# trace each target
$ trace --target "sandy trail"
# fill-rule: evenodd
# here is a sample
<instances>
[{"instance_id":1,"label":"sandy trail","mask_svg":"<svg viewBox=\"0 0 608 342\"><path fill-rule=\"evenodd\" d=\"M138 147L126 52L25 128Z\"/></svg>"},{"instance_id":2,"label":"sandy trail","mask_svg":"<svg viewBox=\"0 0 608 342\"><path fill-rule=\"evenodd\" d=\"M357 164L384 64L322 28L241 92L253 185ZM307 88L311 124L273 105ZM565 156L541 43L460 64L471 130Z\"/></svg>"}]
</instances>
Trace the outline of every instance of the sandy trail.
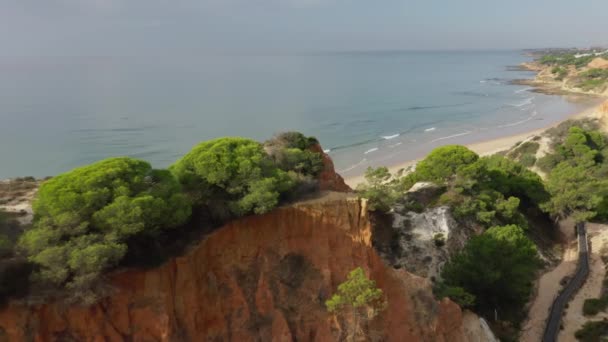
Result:
<instances>
[{"instance_id":1,"label":"sandy trail","mask_svg":"<svg viewBox=\"0 0 608 342\"><path fill-rule=\"evenodd\" d=\"M569 243L564 253L562 262L555 267L541 276L536 285L536 294L529 311L529 319L524 323L520 340L522 342L537 342L541 340L547 318L552 304L562 286L559 285L564 278L573 274L576 268L578 255L578 247L575 241Z\"/></svg>"},{"instance_id":2,"label":"sandy trail","mask_svg":"<svg viewBox=\"0 0 608 342\"><path fill-rule=\"evenodd\" d=\"M608 318L608 313L604 312L592 317L587 318L583 314L582 310L585 299L595 298L599 298L602 288L602 284L606 274L605 265L601 258L602 247L608 246L608 225L592 224L588 224L587 229L589 236L591 250L590 259L590 273L584 285L570 302L569 306L563 319L563 328L558 337L558 342L573 342L577 341L574 334L587 320L598 320L604 318Z\"/></svg>"}]
</instances>

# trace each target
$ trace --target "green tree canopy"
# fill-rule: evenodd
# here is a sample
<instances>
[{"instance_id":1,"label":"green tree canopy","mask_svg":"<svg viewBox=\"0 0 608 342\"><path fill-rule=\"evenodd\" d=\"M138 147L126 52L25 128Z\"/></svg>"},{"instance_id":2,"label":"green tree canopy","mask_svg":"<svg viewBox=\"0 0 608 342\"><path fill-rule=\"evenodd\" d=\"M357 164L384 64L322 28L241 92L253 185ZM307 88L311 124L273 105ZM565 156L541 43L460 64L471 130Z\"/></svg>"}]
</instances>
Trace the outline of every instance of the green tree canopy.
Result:
<instances>
[{"instance_id":1,"label":"green tree canopy","mask_svg":"<svg viewBox=\"0 0 608 342\"><path fill-rule=\"evenodd\" d=\"M282 170L275 164L264 150L262 144L245 138L220 138L210 141L202 142L174 164L171 169L187 191L191 193L197 202L208 206L216 211L222 208L228 208L227 216L239 216L251 213L263 213L272 209L278 204L282 194L295 187L295 180L286 172Z\"/></svg>"},{"instance_id":2,"label":"green tree canopy","mask_svg":"<svg viewBox=\"0 0 608 342\"><path fill-rule=\"evenodd\" d=\"M41 185L37 198L33 205L35 216L33 227L20 238L19 246L27 252L30 260L41 268L36 274L38 280L58 285L66 284L85 299L89 296L88 289L97 279L101 272L116 265L126 253L128 239L138 235L157 235L162 229L176 227L186 222L190 216L191 208L185 196L181 194L181 187L171 173L165 170L153 170L147 162L130 158L123 157L108 159L76 169L50 179Z\"/></svg>"},{"instance_id":3,"label":"green tree canopy","mask_svg":"<svg viewBox=\"0 0 608 342\"><path fill-rule=\"evenodd\" d=\"M442 271L444 286L460 288L475 297L475 306L483 312L493 312L493 310L517 311L524 305L530 294L536 271L540 265L535 244L526 237L523 229L515 225L491 227L484 233L471 239L462 251L449 261ZM463 293L457 293L459 297L463 298Z\"/></svg>"},{"instance_id":4,"label":"green tree canopy","mask_svg":"<svg viewBox=\"0 0 608 342\"><path fill-rule=\"evenodd\" d=\"M339 285L337 293L332 296L325 304L329 312L340 315L353 314L353 328L351 338L355 339L360 330L359 322L361 318L368 320L374 318L385 306L382 290L377 288L375 282L369 279L362 268L359 267L349 273L346 281Z\"/></svg>"},{"instance_id":5,"label":"green tree canopy","mask_svg":"<svg viewBox=\"0 0 608 342\"><path fill-rule=\"evenodd\" d=\"M437 148L431 152L428 156L417 164L416 171L417 180L435 182L439 184L448 181L454 175L463 168L473 163L478 160L479 156L464 146L456 145L449 145Z\"/></svg>"},{"instance_id":6,"label":"green tree canopy","mask_svg":"<svg viewBox=\"0 0 608 342\"><path fill-rule=\"evenodd\" d=\"M557 136L558 140L553 147L554 151L539 161L548 173L546 184L547 189L551 196L551 200L543 205L544 209L557 218L564 218L572 215L576 221L585 221L597 217L604 218L608 217L608 204L606 200L608 193L608 167L606 160L608 149L605 136L597 130L590 130L575 126L570 126L565 136Z\"/></svg>"}]
</instances>

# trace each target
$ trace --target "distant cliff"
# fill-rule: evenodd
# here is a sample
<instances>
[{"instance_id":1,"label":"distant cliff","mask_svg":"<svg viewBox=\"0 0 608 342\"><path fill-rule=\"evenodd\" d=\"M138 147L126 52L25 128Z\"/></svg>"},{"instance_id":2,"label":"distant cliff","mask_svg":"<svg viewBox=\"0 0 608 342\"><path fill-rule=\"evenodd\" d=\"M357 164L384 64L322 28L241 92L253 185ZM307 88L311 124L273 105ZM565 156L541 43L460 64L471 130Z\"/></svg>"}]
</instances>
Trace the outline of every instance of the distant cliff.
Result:
<instances>
[{"instance_id":1,"label":"distant cliff","mask_svg":"<svg viewBox=\"0 0 608 342\"><path fill-rule=\"evenodd\" d=\"M514 83L524 85L529 85L536 88L540 93L555 94L577 94L594 95L608 97L608 90L606 78L608 74L603 72L603 70L608 70L608 60L599 57L592 60L586 65L579 67L572 65L557 66L552 64L543 64L537 61L522 63L521 65L522 69L536 72L537 73L534 79L525 79L513 81ZM590 71L599 71L598 75L590 75Z\"/></svg>"},{"instance_id":2,"label":"distant cliff","mask_svg":"<svg viewBox=\"0 0 608 342\"><path fill-rule=\"evenodd\" d=\"M182 256L171 260L157 269L120 271L109 276L115 294L90 307L67 306L63 303L52 303L30 307L14 302L0 312L0 341L131 341L255 341L336 341L341 339L344 322L337 321L327 313L323 303L353 268L361 266L384 292L388 301L388 308L365 328L384 341L468 341L461 309L449 300L438 302L433 298L428 280L387 266L371 245L372 229L364 201L343 193L327 193L317 199L278 209L264 215L249 217L229 223L211 234Z\"/></svg>"}]
</instances>

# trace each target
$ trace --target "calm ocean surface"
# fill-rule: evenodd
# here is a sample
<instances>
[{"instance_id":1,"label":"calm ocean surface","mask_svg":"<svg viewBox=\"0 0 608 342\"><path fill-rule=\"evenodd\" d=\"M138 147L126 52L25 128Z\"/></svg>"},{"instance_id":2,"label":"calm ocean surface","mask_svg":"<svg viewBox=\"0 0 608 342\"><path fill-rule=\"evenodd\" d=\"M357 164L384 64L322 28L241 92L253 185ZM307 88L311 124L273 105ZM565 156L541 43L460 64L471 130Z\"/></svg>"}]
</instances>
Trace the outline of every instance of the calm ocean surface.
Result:
<instances>
[{"instance_id":1,"label":"calm ocean surface","mask_svg":"<svg viewBox=\"0 0 608 342\"><path fill-rule=\"evenodd\" d=\"M347 176L361 173L369 165L389 165L420 157L438 145L471 143L545 127L585 108L590 104L571 103L560 97L531 93L527 87L508 85L510 79L533 77L532 73L506 69L527 60L519 51L505 52L390 52L263 56L218 56L89 58L71 57L0 59L0 178L29 175L40 176L53 175L106 157L126 155L148 160L156 167L167 167L199 141L225 136L242 136L263 140L280 131L297 130L318 137L335 161L337 169Z\"/></svg>"}]
</instances>

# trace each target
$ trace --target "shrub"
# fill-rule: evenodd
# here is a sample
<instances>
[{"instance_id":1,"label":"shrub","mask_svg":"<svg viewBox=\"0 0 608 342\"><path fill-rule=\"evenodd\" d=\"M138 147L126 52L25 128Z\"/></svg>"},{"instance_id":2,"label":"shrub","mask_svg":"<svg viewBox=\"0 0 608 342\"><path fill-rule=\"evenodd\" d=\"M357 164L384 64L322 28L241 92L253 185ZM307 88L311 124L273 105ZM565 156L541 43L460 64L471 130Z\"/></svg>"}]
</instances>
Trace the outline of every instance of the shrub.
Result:
<instances>
[{"instance_id":1,"label":"shrub","mask_svg":"<svg viewBox=\"0 0 608 342\"><path fill-rule=\"evenodd\" d=\"M378 315L386 306L383 291L376 287L375 281L369 279L362 268L358 267L349 273L347 279L339 285L337 292L330 299L325 302L328 311L345 319L348 314L353 317L352 323L351 336L348 340L358 340L357 335L362 330L360 321L369 321Z\"/></svg>"},{"instance_id":2,"label":"shrub","mask_svg":"<svg viewBox=\"0 0 608 342\"><path fill-rule=\"evenodd\" d=\"M313 137L307 137L301 133L291 131L293 132L286 132L280 133L264 143L266 147L293 148L304 150L308 149L314 145L319 143L317 139Z\"/></svg>"},{"instance_id":3,"label":"shrub","mask_svg":"<svg viewBox=\"0 0 608 342\"><path fill-rule=\"evenodd\" d=\"M319 142L313 137L307 137L298 132L285 132L277 135L264 143L264 149L279 168L285 171L293 171L302 175L316 177L323 168L323 161L320 153L312 151L311 147Z\"/></svg>"},{"instance_id":4,"label":"shrub","mask_svg":"<svg viewBox=\"0 0 608 342\"><path fill-rule=\"evenodd\" d=\"M128 239L138 235L157 235L162 229L176 227L188 221L191 209L187 199L180 192L180 185L167 170L153 170L147 162L123 157L108 159L76 169L48 180L41 185L37 199L33 205L35 216L33 227L20 238L19 245L27 253L29 260L40 268L34 275L34 280L59 286L64 285L74 290L73 295L80 299L91 296L89 290L98 279L100 273L116 265L126 253Z\"/></svg>"},{"instance_id":5,"label":"shrub","mask_svg":"<svg viewBox=\"0 0 608 342\"><path fill-rule=\"evenodd\" d=\"M475 296L465 291L462 287L441 285L435 288L435 296L440 299L445 298L449 298L455 302L463 308L469 308L474 306L475 302Z\"/></svg>"},{"instance_id":6,"label":"shrub","mask_svg":"<svg viewBox=\"0 0 608 342\"><path fill-rule=\"evenodd\" d=\"M446 241L445 235L442 233L436 233L435 235L434 233L433 239L435 246L439 247L443 247L445 245Z\"/></svg>"},{"instance_id":7,"label":"shrub","mask_svg":"<svg viewBox=\"0 0 608 342\"><path fill-rule=\"evenodd\" d=\"M524 155L528 154L535 155L540 147L540 143L532 141L528 141L521 144L512 150L508 155L516 159L519 158Z\"/></svg>"},{"instance_id":8,"label":"shrub","mask_svg":"<svg viewBox=\"0 0 608 342\"><path fill-rule=\"evenodd\" d=\"M384 167L374 168L369 167L366 171L365 175L366 183L358 184L357 191L361 197L368 199L368 207L370 211L389 212L395 204L399 194L388 168Z\"/></svg>"},{"instance_id":9,"label":"shrub","mask_svg":"<svg viewBox=\"0 0 608 342\"><path fill-rule=\"evenodd\" d=\"M517 311L525 304L530 294L535 273L540 264L534 243L526 237L522 228L514 225L491 228L481 235L472 238L461 252L451 259L442 271L443 286L450 287L459 287L476 298L475 307L485 313L493 312L495 308Z\"/></svg>"},{"instance_id":10,"label":"shrub","mask_svg":"<svg viewBox=\"0 0 608 342\"><path fill-rule=\"evenodd\" d=\"M608 166L605 162L608 149L605 136L597 130L590 130L576 126L570 126L565 136L561 135L553 148L554 152L538 162L544 167L552 166L547 178L547 189L551 195L551 200L542 206L549 213L558 218L562 218L572 215L577 221L585 221L597 216L601 218L608 216L608 206L605 200L605 195L608 191L608 183L606 179L608 172Z\"/></svg>"},{"instance_id":11,"label":"shrub","mask_svg":"<svg viewBox=\"0 0 608 342\"><path fill-rule=\"evenodd\" d=\"M575 332L575 337L579 340L585 342L597 342L602 341L602 337L608 335L608 322L604 321L592 321L590 322L586 322L580 329Z\"/></svg>"},{"instance_id":12,"label":"shrub","mask_svg":"<svg viewBox=\"0 0 608 342\"><path fill-rule=\"evenodd\" d=\"M563 80L568 74L568 70L565 68L560 66L556 66L550 71L555 75L555 79L558 80Z\"/></svg>"},{"instance_id":13,"label":"shrub","mask_svg":"<svg viewBox=\"0 0 608 342\"><path fill-rule=\"evenodd\" d=\"M434 150L423 160L416 165L416 175L418 180L423 181L430 181L439 183L443 183L447 181L460 170L478 160L479 156L464 146L456 145L447 145Z\"/></svg>"},{"instance_id":14,"label":"shrub","mask_svg":"<svg viewBox=\"0 0 608 342\"><path fill-rule=\"evenodd\" d=\"M266 153L260 143L244 138L221 138L200 143L170 168L196 203L209 207L215 215L222 217L240 216L252 213L260 214L267 212L277 206L283 194L292 189L295 185L294 179L276 165Z\"/></svg>"},{"instance_id":15,"label":"shrub","mask_svg":"<svg viewBox=\"0 0 608 342\"><path fill-rule=\"evenodd\" d=\"M584 301L583 310L583 314L587 316L590 316L598 314L600 312L605 310L608 305L608 296L604 296L604 297L597 299L587 299Z\"/></svg>"},{"instance_id":16,"label":"shrub","mask_svg":"<svg viewBox=\"0 0 608 342\"><path fill-rule=\"evenodd\" d=\"M520 157L519 161L523 166L528 167L533 167L536 162L536 156L532 154L525 154Z\"/></svg>"}]
</instances>

